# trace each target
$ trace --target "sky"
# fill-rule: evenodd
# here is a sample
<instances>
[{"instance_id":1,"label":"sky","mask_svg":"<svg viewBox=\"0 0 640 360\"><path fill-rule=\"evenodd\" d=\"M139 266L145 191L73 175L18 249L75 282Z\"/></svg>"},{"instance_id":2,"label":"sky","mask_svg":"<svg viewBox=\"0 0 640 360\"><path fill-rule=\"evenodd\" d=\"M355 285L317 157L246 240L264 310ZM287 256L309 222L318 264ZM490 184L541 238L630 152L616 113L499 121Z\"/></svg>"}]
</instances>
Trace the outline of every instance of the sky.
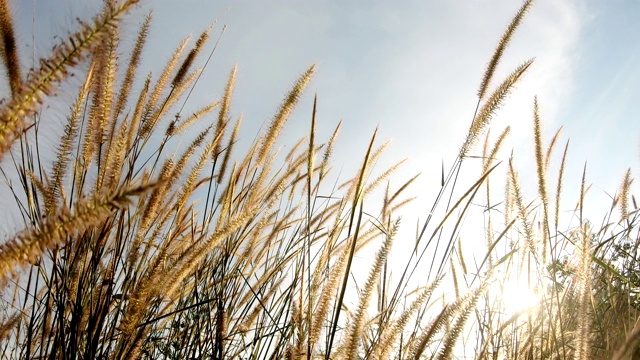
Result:
<instances>
[{"instance_id":1,"label":"sky","mask_svg":"<svg viewBox=\"0 0 640 360\"><path fill-rule=\"evenodd\" d=\"M291 119L283 137L283 152L308 132L313 94L318 96L318 139L327 139L341 119L343 128L335 151L334 170L353 175L360 164L373 131L378 128L379 143L389 138L392 143L379 169L408 157L407 165L397 173L398 185L418 172L422 173L415 190L419 196L411 222L426 216L441 176L442 163L450 167L467 132L477 101L476 93L485 67L503 31L522 2L513 0L409 1L247 1L158 0L145 1L124 19L123 44L132 41L146 13L153 8L153 21L143 59L142 71L159 71L181 39L190 34L194 38L218 18L211 34L215 40L226 25L218 46L191 99L195 108L221 97L229 71L237 63L238 74L231 116L245 115L240 141L251 142L259 129L269 121L297 77L312 64L319 66L313 80ZM593 184L594 207L608 205L607 195L615 192L627 167L637 176L640 157L640 46L640 1L538 0L525 18L506 51L494 78L493 86L525 60L535 57L534 64L492 123L494 138L509 124L513 131L499 159L507 160L512 149L518 169L531 198L535 193L532 129L532 103L537 95L546 142L561 125L564 132L555 154L555 170L565 142L571 139L565 184L569 198L577 199L583 164L588 161L587 181ZM52 36L63 36L76 27L76 17L87 19L100 10L100 1L60 0L13 1L12 5L23 59L37 59L49 54ZM50 116L53 123L63 124L66 109L53 109ZM122 57L128 56L129 47L123 47ZM466 176L477 178L477 172Z\"/></svg>"},{"instance_id":2,"label":"sky","mask_svg":"<svg viewBox=\"0 0 640 360\"><path fill-rule=\"evenodd\" d=\"M408 173L434 173L438 180L441 161L450 164L466 134L476 103L476 92L485 67L497 41L522 2L510 0L457 1L346 1L177 1L145 1L125 19L125 30L133 37L144 15L152 8L154 18L143 62L143 70L159 70L179 41L187 35L195 37L216 19L220 19L211 34L216 38L224 24L227 28L200 84L194 103L199 105L221 96L228 73L234 64L238 64L238 78L232 113L245 115L244 134L252 134L274 114L281 99L299 74L312 64L318 64L318 71L284 135L295 140L308 130L313 93L319 96L319 138L326 138L342 118L343 129L338 148L347 169L357 165L375 128L379 127L379 138L394 141L387 156L393 162L409 156ZM538 0L525 18L501 62L494 84L523 61L535 57L535 63L492 125L496 135L507 125L512 125L511 145L525 160L531 148L531 118L533 97L538 95L545 136L549 139L559 126L564 126L564 139L571 138L571 171L581 168L588 158L590 178L604 189L615 188L627 167L637 168L640 140L640 124L637 119L640 94L640 23L640 1L566 1ZM56 0L14 1L13 8L25 58L33 53L31 34L35 28L35 59L48 54L51 35L63 35L76 25L75 17L88 18L100 8L100 1Z\"/></svg>"}]
</instances>

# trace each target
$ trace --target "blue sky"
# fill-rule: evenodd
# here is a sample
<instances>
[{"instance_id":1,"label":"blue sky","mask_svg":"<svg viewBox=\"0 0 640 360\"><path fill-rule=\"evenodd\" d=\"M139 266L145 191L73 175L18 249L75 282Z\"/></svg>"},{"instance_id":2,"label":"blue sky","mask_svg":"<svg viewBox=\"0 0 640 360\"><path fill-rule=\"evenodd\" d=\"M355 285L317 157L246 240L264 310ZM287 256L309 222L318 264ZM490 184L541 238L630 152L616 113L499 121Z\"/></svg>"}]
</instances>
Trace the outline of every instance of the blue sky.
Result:
<instances>
[{"instance_id":1,"label":"blue sky","mask_svg":"<svg viewBox=\"0 0 640 360\"><path fill-rule=\"evenodd\" d=\"M420 202L429 203L436 192L428 190L439 182L441 162L449 166L465 136L475 107L477 87L493 48L521 1L508 0L458 1L314 1L145 1L126 19L122 39L131 41L145 13L152 8L154 19L143 61L143 71L159 70L180 40L190 33L195 37L216 18L220 19L212 33L216 38L225 23L228 27L191 100L194 109L221 95L230 68L238 63L238 76L231 114L244 114L243 137L249 143L261 125L268 121L296 77L314 62L319 70L284 134L284 149L308 131L313 93L319 94L319 137L326 140L340 119L344 125L336 151L335 168L353 174L374 129L379 126L379 138L393 141L385 159L390 163L409 156L409 163L398 175L401 180L421 171ZM589 179L597 188L614 192L628 166L637 174L640 150L640 101L640 23L640 1L568 1L538 0L524 20L500 64L494 84L521 62L535 56L536 62L493 123L494 137L507 125L512 125L512 135L501 156L506 160L512 148L522 175L526 180L533 172L531 129L533 96L538 95L547 142L559 126L564 126L564 134L555 156L559 155L567 138L571 138L567 183L569 196L575 199L584 160L589 160ZM78 17L86 19L100 9L100 1L40 0L12 3L24 61L34 54L36 59L49 53L52 35L64 36ZM52 121L63 123L65 109L52 112ZM35 23L35 48L32 44L32 29Z\"/></svg>"}]
</instances>

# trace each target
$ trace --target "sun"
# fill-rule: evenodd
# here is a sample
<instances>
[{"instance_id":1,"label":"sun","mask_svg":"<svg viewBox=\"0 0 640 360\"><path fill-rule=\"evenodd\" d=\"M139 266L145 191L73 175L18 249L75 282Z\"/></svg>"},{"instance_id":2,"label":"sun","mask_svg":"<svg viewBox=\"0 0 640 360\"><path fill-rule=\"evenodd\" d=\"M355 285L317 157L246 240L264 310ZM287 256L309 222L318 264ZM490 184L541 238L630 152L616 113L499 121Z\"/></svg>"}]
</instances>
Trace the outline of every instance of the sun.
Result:
<instances>
[{"instance_id":1,"label":"sun","mask_svg":"<svg viewBox=\"0 0 640 360\"><path fill-rule=\"evenodd\" d=\"M497 281L490 285L489 293L494 305L505 315L509 317L526 313L536 308L542 300L542 294L538 287L534 285L529 285L526 279L507 278Z\"/></svg>"}]
</instances>

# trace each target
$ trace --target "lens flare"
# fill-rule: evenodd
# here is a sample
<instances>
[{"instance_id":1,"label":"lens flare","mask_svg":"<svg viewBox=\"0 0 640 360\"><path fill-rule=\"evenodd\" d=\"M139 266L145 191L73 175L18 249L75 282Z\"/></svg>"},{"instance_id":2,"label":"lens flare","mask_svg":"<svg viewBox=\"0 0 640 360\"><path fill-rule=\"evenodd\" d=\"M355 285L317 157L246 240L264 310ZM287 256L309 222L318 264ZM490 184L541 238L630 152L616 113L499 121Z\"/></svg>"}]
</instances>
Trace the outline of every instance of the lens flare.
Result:
<instances>
[{"instance_id":1,"label":"lens flare","mask_svg":"<svg viewBox=\"0 0 640 360\"><path fill-rule=\"evenodd\" d=\"M504 281L498 281L491 285L490 292L490 296L494 299L494 304L498 306L503 314L510 317L519 314L523 314L532 310L542 301L542 294L537 287L528 284L526 279L522 280L516 279L507 279Z\"/></svg>"}]
</instances>

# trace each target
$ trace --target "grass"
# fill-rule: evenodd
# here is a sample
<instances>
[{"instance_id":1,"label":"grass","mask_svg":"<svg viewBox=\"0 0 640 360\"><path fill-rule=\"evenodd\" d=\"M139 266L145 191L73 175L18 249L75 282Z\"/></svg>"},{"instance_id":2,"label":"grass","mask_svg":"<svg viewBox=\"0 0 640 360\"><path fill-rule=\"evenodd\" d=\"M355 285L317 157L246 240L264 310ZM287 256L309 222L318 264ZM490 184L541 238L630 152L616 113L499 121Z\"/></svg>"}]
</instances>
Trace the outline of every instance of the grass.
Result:
<instances>
[{"instance_id":1,"label":"grass","mask_svg":"<svg viewBox=\"0 0 640 360\"><path fill-rule=\"evenodd\" d=\"M242 120L229 117L237 69L231 69L223 97L188 115L182 112L207 62L197 68L210 37L208 28L193 43L182 41L158 77L138 73L152 16L145 17L126 62L119 56L120 20L137 1L106 2L103 11L58 44L38 68L22 74L8 2L0 0L0 26L4 48L2 55L9 92L0 105L0 168L13 199L13 209L24 221L24 231L8 236L0 247L0 281L3 290L0 352L3 358L45 359L105 358L380 359L454 358L464 351L479 359L515 358L616 359L637 358L640 339L637 209L629 170L599 226L582 215L588 191L586 165L575 208L564 222L561 198L569 142L559 158L552 156L561 139L559 130L551 140L542 138L542 115L536 98L532 120L537 196L526 199L521 187L516 157L501 160L501 148L509 128L493 139L488 129L492 118L534 61L525 61L500 82L492 77L508 44L532 3L526 0L505 31L482 77L476 110L467 135L449 172L442 171L442 183L428 217L419 227L407 260L392 279L390 253L400 229L399 211L414 198L408 193L417 176L390 187L400 163L378 172L373 166L385 151L374 133L353 176L334 185L330 181L332 154L340 129L339 123L329 140L316 138L317 98L311 111L309 133L287 154L279 154L279 134L313 76L315 65L299 75L269 124L244 153L236 148ZM41 149L41 126L49 121L41 110L49 101L65 101L70 106L64 131L56 149ZM485 252L471 268L460 235L469 216L483 216ZM460 189L459 174L482 140L481 171L469 187ZM504 290L521 283L537 300L526 308L513 309ZM83 77L75 99L59 99L52 95L73 74ZM370 248L377 249L372 259L358 259L357 254ZM363 265L370 269L363 281L355 280ZM368 210L376 199L382 202L378 214ZM41 153L56 153L50 164ZM480 215L471 205L484 204ZM552 162L560 171L551 174Z\"/></svg>"}]
</instances>

